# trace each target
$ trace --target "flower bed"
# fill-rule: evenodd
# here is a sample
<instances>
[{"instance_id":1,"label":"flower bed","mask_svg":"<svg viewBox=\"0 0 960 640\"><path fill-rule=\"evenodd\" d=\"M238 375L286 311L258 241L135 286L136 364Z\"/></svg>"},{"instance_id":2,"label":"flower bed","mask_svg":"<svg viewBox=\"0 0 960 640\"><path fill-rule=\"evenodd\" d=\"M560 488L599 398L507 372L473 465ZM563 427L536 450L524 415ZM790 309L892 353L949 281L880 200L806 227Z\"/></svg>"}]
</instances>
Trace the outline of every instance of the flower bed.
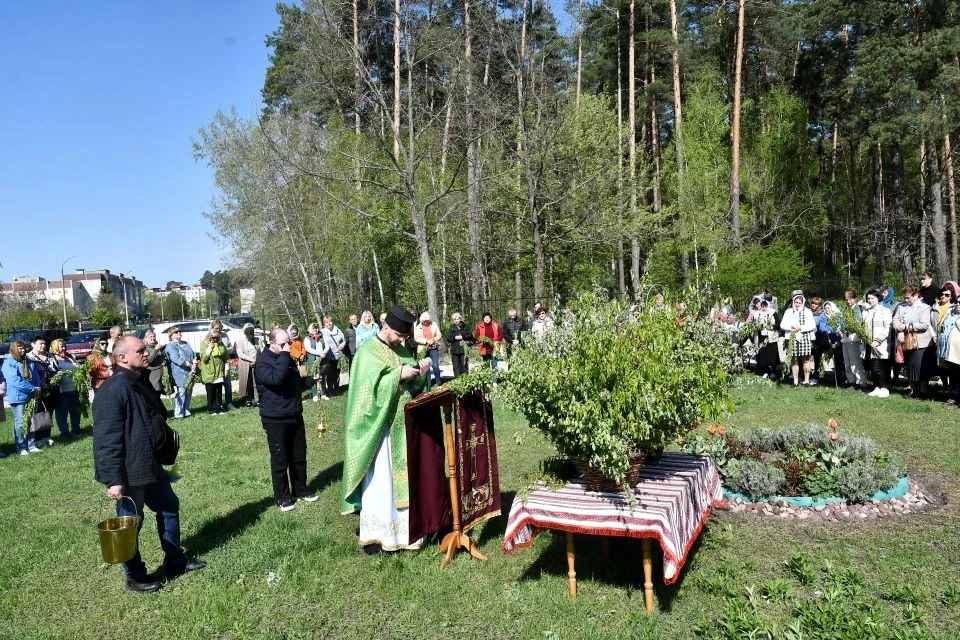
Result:
<instances>
[{"instance_id":1,"label":"flower bed","mask_svg":"<svg viewBox=\"0 0 960 640\"><path fill-rule=\"evenodd\" d=\"M909 490L902 461L880 450L873 440L865 436L840 432L835 420L831 419L826 428L814 425L800 425L778 430L762 429L743 434L735 434L721 426L708 425L705 433L677 440L681 449L693 453L710 455L714 458L728 495L743 502L770 502L801 507L821 507L836 502L863 503L903 496Z\"/></svg>"}]
</instances>

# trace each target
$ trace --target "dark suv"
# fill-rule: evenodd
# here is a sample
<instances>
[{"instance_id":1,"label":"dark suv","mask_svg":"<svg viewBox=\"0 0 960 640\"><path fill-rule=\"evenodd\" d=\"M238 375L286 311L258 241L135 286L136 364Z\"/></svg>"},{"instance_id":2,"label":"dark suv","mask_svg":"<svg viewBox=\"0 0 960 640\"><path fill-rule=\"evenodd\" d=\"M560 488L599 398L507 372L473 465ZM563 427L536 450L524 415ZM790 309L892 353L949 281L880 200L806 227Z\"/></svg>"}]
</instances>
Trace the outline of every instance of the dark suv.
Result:
<instances>
[{"instance_id":1,"label":"dark suv","mask_svg":"<svg viewBox=\"0 0 960 640\"><path fill-rule=\"evenodd\" d=\"M5 357L9 352L11 345L18 340L22 340L28 347L35 336L41 333L45 338L48 345L55 339L60 338L67 339L71 335L69 332L59 328L51 328L47 329L19 329L12 332L4 342L0 343L0 357Z\"/></svg>"}]
</instances>

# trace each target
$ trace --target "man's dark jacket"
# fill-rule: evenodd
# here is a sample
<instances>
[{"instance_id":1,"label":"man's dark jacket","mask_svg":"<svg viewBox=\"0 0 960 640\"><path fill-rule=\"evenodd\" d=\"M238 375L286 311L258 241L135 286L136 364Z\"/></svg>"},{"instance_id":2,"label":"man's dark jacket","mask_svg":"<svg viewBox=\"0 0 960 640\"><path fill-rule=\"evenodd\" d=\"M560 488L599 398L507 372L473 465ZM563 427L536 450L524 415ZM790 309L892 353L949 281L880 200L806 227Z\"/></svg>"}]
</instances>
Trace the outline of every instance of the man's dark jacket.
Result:
<instances>
[{"instance_id":1,"label":"man's dark jacket","mask_svg":"<svg viewBox=\"0 0 960 640\"><path fill-rule=\"evenodd\" d=\"M118 366L116 371L97 391L93 402L94 430L94 455L96 479L107 486L122 485L126 487L147 485L156 481L161 467L156 454L164 443L165 433L166 410L156 393L145 378L144 373Z\"/></svg>"},{"instance_id":2,"label":"man's dark jacket","mask_svg":"<svg viewBox=\"0 0 960 640\"><path fill-rule=\"evenodd\" d=\"M264 422L299 422L302 418L301 379L296 365L287 352L276 353L266 348L258 357L254 367L254 375L259 396L259 413Z\"/></svg>"},{"instance_id":3,"label":"man's dark jacket","mask_svg":"<svg viewBox=\"0 0 960 640\"><path fill-rule=\"evenodd\" d=\"M508 345L512 343L513 340L519 340L522 332L527 331L527 327L525 322L519 315L513 319L507 318L502 325L503 329L504 338Z\"/></svg>"}]
</instances>

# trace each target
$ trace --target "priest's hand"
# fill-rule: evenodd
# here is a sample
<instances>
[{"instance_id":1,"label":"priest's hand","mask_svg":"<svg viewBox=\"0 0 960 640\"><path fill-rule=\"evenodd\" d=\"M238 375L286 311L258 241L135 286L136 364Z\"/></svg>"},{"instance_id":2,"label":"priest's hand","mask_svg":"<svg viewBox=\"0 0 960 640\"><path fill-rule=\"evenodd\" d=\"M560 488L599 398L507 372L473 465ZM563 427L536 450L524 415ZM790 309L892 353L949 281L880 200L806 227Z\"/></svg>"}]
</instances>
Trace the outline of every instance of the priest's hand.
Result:
<instances>
[{"instance_id":1,"label":"priest's hand","mask_svg":"<svg viewBox=\"0 0 960 640\"><path fill-rule=\"evenodd\" d=\"M418 361L419 371L420 375L425 375L430 369L432 365L432 360L429 358L425 358Z\"/></svg>"}]
</instances>

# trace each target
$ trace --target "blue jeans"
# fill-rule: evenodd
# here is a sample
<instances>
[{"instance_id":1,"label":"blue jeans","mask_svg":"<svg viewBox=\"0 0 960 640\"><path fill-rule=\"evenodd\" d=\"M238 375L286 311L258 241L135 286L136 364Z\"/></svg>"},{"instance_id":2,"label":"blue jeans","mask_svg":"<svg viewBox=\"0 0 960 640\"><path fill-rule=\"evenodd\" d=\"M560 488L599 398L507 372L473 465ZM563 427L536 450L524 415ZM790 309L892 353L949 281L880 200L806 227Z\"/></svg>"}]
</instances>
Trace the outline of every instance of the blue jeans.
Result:
<instances>
[{"instance_id":1,"label":"blue jeans","mask_svg":"<svg viewBox=\"0 0 960 640\"><path fill-rule=\"evenodd\" d=\"M157 481L148 485L125 487L125 495L130 497L136 504L136 512L133 511L129 500L120 500L117 504L117 516L130 516L135 515L140 518L140 530L143 522L145 505L155 512L156 516L158 533L165 558L164 563L168 572L179 572L186 566L188 559L180 545L179 500L173 491L167 472L162 469L158 475ZM147 581L147 571L141 557L138 540L137 552L132 559L124 563L124 569L127 577L140 582Z\"/></svg>"},{"instance_id":2,"label":"blue jeans","mask_svg":"<svg viewBox=\"0 0 960 640\"><path fill-rule=\"evenodd\" d=\"M23 430L23 418L24 408L26 403L10 404L14 417L14 425L15 445L17 453L27 450L36 446L35 438L29 431L28 425L26 437L24 437Z\"/></svg>"},{"instance_id":3,"label":"blue jeans","mask_svg":"<svg viewBox=\"0 0 960 640\"><path fill-rule=\"evenodd\" d=\"M441 375L439 361L439 349L430 349L428 353L431 360L434 378L434 386L441 386Z\"/></svg>"},{"instance_id":4,"label":"blue jeans","mask_svg":"<svg viewBox=\"0 0 960 640\"><path fill-rule=\"evenodd\" d=\"M67 420L68 414L70 419L70 426L74 435L81 435L79 403L79 396L77 391L70 392L62 392L55 410L56 421L62 437L69 435Z\"/></svg>"},{"instance_id":5,"label":"blue jeans","mask_svg":"<svg viewBox=\"0 0 960 640\"><path fill-rule=\"evenodd\" d=\"M174 418L184 418L189 410L192 393L192 387L190 388L175 386L174 389Z\"/></svg>"}]
</instances>

